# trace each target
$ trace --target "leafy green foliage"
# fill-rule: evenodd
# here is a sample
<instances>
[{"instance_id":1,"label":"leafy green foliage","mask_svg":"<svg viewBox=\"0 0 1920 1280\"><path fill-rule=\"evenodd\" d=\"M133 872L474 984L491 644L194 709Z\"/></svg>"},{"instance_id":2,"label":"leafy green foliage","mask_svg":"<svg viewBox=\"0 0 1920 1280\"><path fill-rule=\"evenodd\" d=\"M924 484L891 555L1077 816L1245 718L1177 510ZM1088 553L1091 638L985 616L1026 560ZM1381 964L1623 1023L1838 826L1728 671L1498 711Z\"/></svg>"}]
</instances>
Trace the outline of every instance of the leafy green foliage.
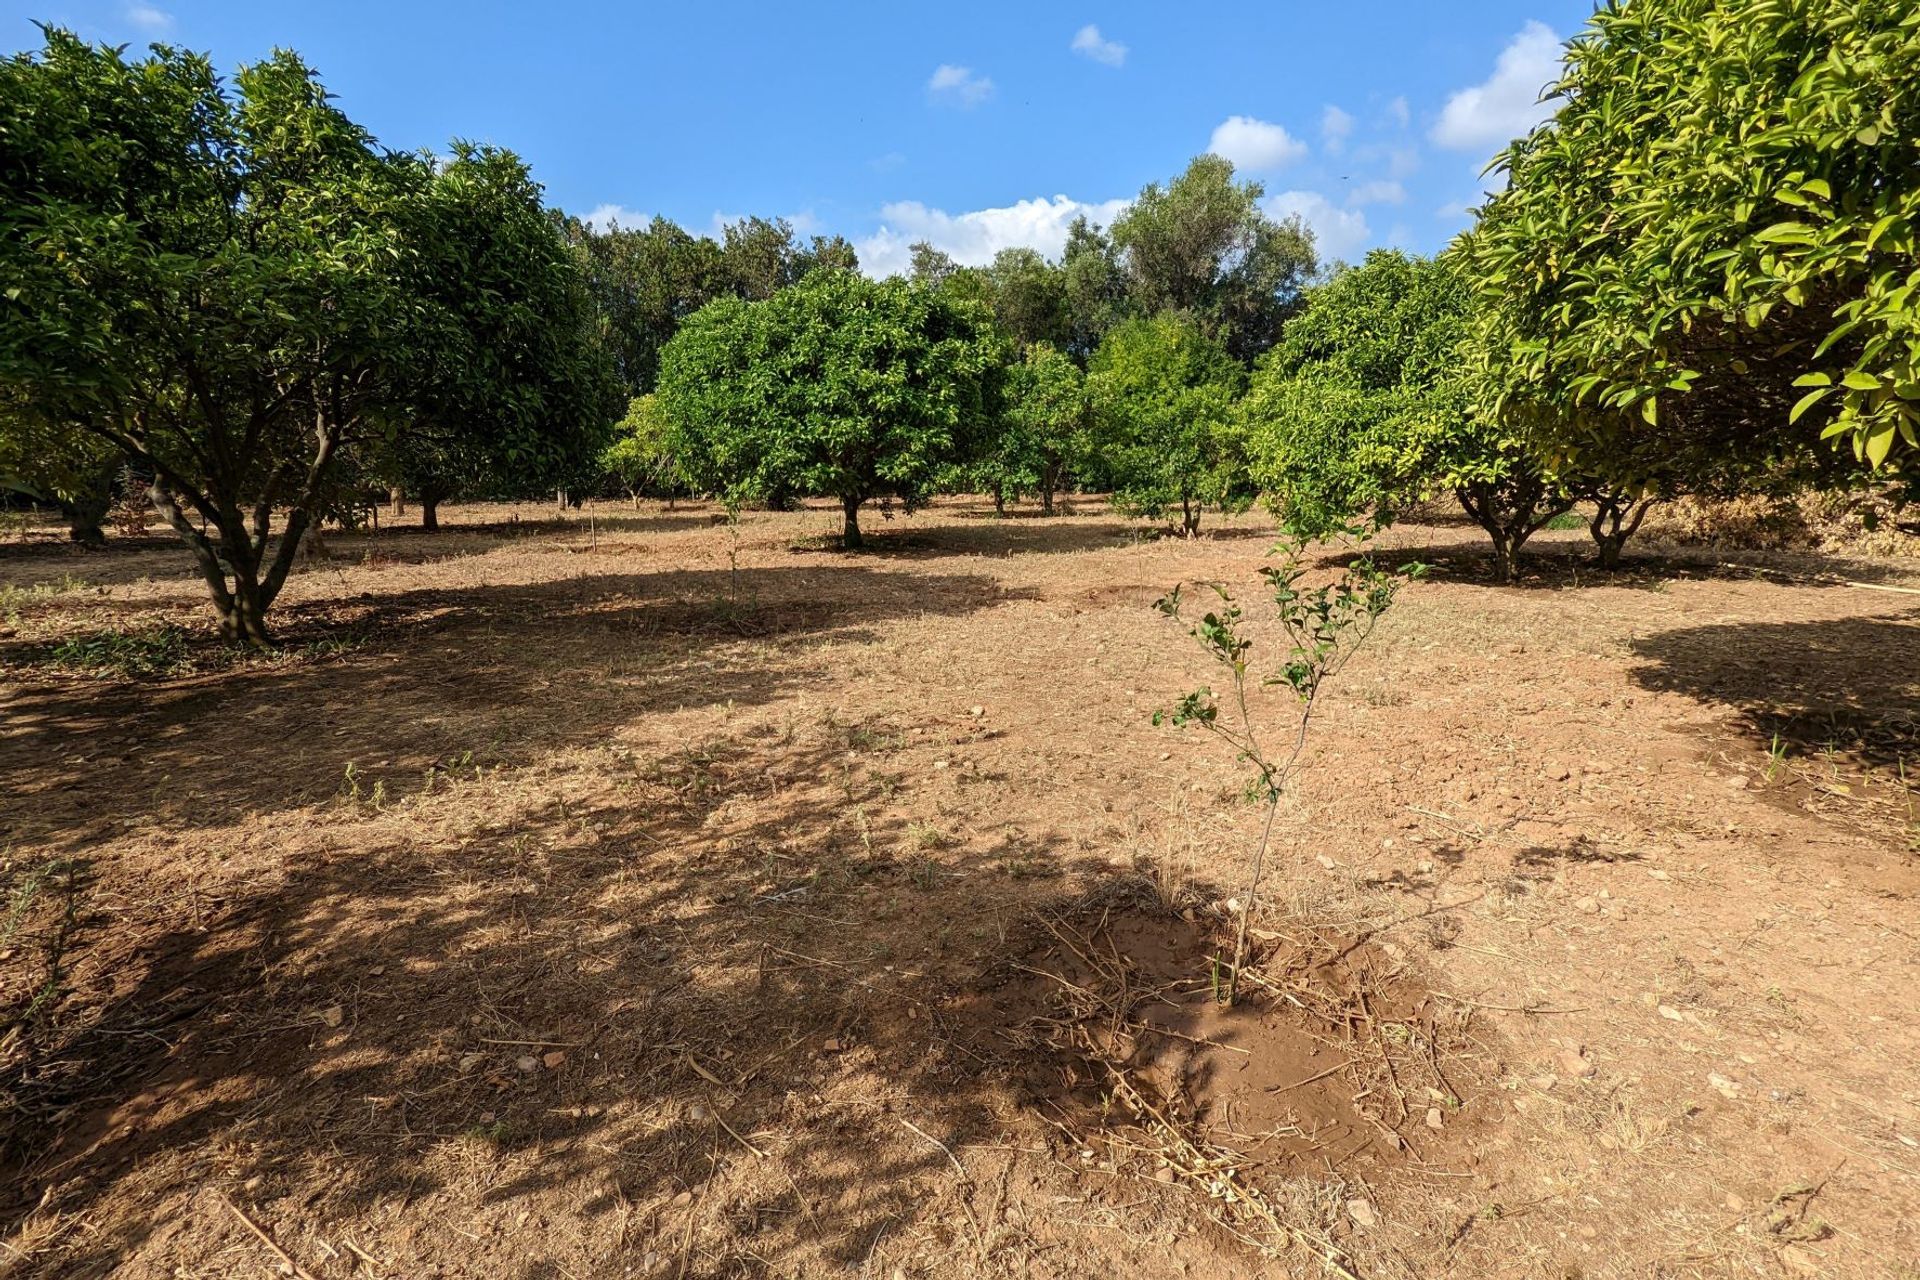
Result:
<instances>
[{"instance_id":1,"label":"leafy green foliage","mask_svg":"<svg viewBox=\"0 0 1920 1280\"><path fill-rule=\"evenodd\" d=\"M827 494L842 499L847 546L860 546L858 510L867 500L887 493L915 505L944 470L965 454L986 422L988 382L1000 353L984 313L899 279L875 283L850 271L823 270L761 302L719 300L691 317L664 351L658 396L677 436L676 456L692 484L736 501L784 493Z\"/></svg>"},{"instance_id":2,"label":"leafy green foliage","mask_svg":"<svg viewBox=\"0 0 1920 1280\"><path fill-rule=\"evenodd\" d=\"M1297 218L1277 223L1258 207L1264 190L1258 182L1235 182L1232 164L1218 156L1203 155L1165 187L1150 183L1112 226L1112 243L1125 272L1131 304L1137 315L1169 310L1190 315L1206 333L1222 342L1237 360L1249 361L1273 344L1317 264L1311 234Z\"/></svg>"},{"instance_id":3,"label":"leafy green foliage","mask_svg":"<svg viewBox=\"0 0 1920 1280\"><path fill-rule=\"evenodd\" d=\"M1771 475L1804 471L1816 436L1849 438L1858 462L1877 469L1920 442L1920 135L1920 10L1901 0L1638 0L1603 5L1568 51L1558 114L1500 158L1510 177L1462 244L1486 305L1482 322L1496 399L1549 431L1557 452L1628 487L1744 487Z\"/></svg>"},{"instance_id":4,"label":"leafy green foliage","mask_svg":"<svg viewBox=\"0 0 1920 1280\"><path fill-rule=\"evenodd\" d=\"M205 58L156 45L142 61L48 28L45 50L0 61L0 266L8 285L0 300L0 430L93 436L151 474L153 504L193 551L228 638L266 645L265 615L283 585L308 524L339 501L339 479L365 475L375 446L391 443L421 417L449 430L475 431L523 465L545 426L592 421L596 365L569 299L575 267L539 211L536 190L507 153L465 148L440 172L426 157L388 153L337 108L312 70L286 51L220 79Z\"/></svg>"},{"instance_id":5,"label":"leafy green foliage","mask_svg":"<svg viewBox=\"0 0 1920 1280\"><path fill-rule=\"evenodd\" d=\"M1252 474L1291 528L1311 536L1332 533L1366 511L1386 520L1406 504L1451 491L1493 540L1499 572L1511 577L1517 552L1531 534L1569 504L1555 480L1541 470L1526 432L1479 409L1466 353L1471 297L1454 263L1376 250L1360 265L1315 288L1280 343L1260 364L1242 408L1248 429Z\"/></svg>"},{"instance_id":6,"label":"leafy green foliage","mask_svg":"<svg viewBox=\"0 0 1920 1280\"><path fill-rule=\"evenodd\" d=\"M603 472L635 498L643 493L672 494L685 486L674 452L675 444L672 427L656 396L651 394L634 398L630 403L627 414L615 425L613 439L602 452L600 462Z\"/></svg>"},{"instance_id":7,"label":"leafy green foliage","mask_svg":"<svg viewBox=\"0 0 1920 1280\"><path fill-rule=\"evenodd\" d=\"M991 434L985 456L974 466L974 475L999 501L1037 493L1045 513L1053 512L1054 498L1087 448L1092 414L1084 375L1069 357L1049 345L1030 346L1021 360L1007 368L1002 389L1003 410L998 431Z\"/></svg>"},{"instance_id":8,"label":"leafy green foliage","mask_svg":"<svg viewBox=\"0 0 1920 1280\"><path fill-rule=\"evenodd\" d=\"M1102 464L1115 482L1115 502L1124 510L1156 520L1178 509L1185 533L1196 533L1204 509L1241 510L1251 500L1235 403L1245 375L1237 362L1193 321L1165 311L1155 317L1126 321L1109 333L1091 360L1087 382L1095 413L1094 441Z\"/></svg>"},{"instance_id":9,"label":"leafy green foliage","mask_svg":"<svg viewBox=\"0 0 1920 1280\"><path fill-rule=\"evenodd\" d=\"M567 486L598 454L619 405L619 385L612 361L594 336L591 303L575 255L546 209L526 165L510 152L458 142L409 213L413 296L437 311L433 359L417 363L411 380L397 389L409 417L393 440L388 468L420 502L430 528L438 502L463 491L523 494Z\"/></svg>"},{"instance_id":10,"label":"leafy green foliage","mask_svg":"<svg viewBox=\"0 0 1920 1280\"><path fill-rule=\"evenodd\" d=\"M1196 725L1234 749L1238 758L1256 770L1248 793L1266 804L1265 822L1251 864L1231 973L1235 982L1245 956L1246 925L1254 907L1277 804L1296 773L1324 684L1339 673L1364 644L1406 581L1424 573L1422 565L1405 565L1397 573L1380 569L1369 555L1359 556L1332 582L1309 586L1304 558L1310 541L1294 533L1275 547L1282 563L1261 568L1288 648L1269 675L1255 677L1250 656L1257 643L1247 630L1242 608L1224 588L1214 586L1220 605L1202 615L1189 632L1230 681L1224 700L1207 686L1185 694L1172 710L1155 712L1154 724ZM1285 687L1294 696L1291 730L1278 745L1253 709L1249 687ZM1181 619L1184 603L1178 586L1155 606L1170 618ZM1372 531L1355 527L1346 531L1364 542Z\"/></svg>"}]
</instances>

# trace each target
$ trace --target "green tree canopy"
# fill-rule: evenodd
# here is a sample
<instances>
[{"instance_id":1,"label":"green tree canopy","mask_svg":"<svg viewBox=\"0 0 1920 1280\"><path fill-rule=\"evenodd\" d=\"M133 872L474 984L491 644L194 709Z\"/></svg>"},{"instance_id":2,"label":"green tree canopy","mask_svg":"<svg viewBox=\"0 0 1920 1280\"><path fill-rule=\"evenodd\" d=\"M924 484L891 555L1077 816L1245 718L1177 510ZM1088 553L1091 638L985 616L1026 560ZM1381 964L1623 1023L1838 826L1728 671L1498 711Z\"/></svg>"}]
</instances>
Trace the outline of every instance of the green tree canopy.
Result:
<instances>
[{"instance_id":1,"label":"green tree canopy","mask_svg":"<svg viewBox=\"0 0 1920 1280\"><path fill-rule=\"evenodd\" d=\"M1482 294L1487 362L1503 411L1531 417L1563 453L1626 484L1746 487L1757 474L1804 467L1818 435L1849 437L1860 460L1877 468L1904 447L1911 460L1920 412L1920 42L1920 10L1903 0L1640 0L1604 4L1569 48L1556 117L1513 145L1499 161L1509 176L1463 244Z\"/></svg>"},{"instance_id":2,"label":"green tree canopy","mask_svg":"<svg viewBox=\"0 0 1920 1280\"><path fill-rule=\"evenodd\" d=\"M1039 343L1028 347L1021 359L1006 368L1001 394L1002 412L998 431L992 433L976 473L998 502L1028 494L1039 495L1044 513L1053 513L1054 499L1078 459L1086 452L1091 424L1091 405L1083 373L1066 354L1051 346Z\"/></svg>"},{"instance_id":3,"label":"green tree canopy","mask_svg":"<svg viewBox=\"0 0 1920 1280\"><path fill-rule=\"evenodd\" d=\"M619 382L607 351L594 339L591 303L578 262L525 165L510 152L456 141L449 159L437 167L423 199L410 208L413 292L440 324L432 359L416 363L411 382L398 388L408 414L387 452L404 487L420 501L425 527L435 528L438 503L461 492L521 493L566 486L601 449L620 402Z\"/></svg>"},{"instance_id":4,"label":"green tree canopy","mask_svg":"<svg viewBox=\"0 0 1920 1280\"><path fill-rule=\"evenodd\" d=\"M1096 413L1095 437L1100 461L1115 483L1115 501L1121 508L1156 520L1178 509L1186 534L1196 533L1205 507L1228 510L1243 506L1250 495L1235 404L1245 373L1221 343L1208 336L1191 318L1171 312L1123 322L1109 333L1090 361L1087 383Z\"/></svg>"},{"instance_id":5,"label":"green tree canopy","mask_svg":"<svg viewBox=\"0 0 1920 1280\"><path fill-rule=\"evenodd\" d=\"M44 51L0 62L0 272L9 282L0 304L0 399L39 430L86 433L121 451L152 477L155 506L193 552L228 637L266 643L265 615L290 573L305 528L327 504L343 457L405 432L441 373L495 358L471 329L478 314L552 301L508 281L491 297L470 296L480 285L459 277L422 280L422 262L440 261L438 196L461 185L439 186L426 158L387 153L335 106L314 73L292 54L281 52L223 82L204 57L158 46L140 61L49 28ZM560 395L551 381L535 389L508 372L485 385L506 400ZM573 269L563 253L548 264Z\"/></svg>"},{"instance_id":6,"label":"green tree canopy","mask_svg":"<svg viewBox=\"0 0 1920 1280\"><path fill-rule=\"evenodd\" d=\"M989 379L999 347L982 312L904 280L871 281L849 271L821 270L762 302L721 299L690 318L663 354L659 396L678 439L677 455L692 484L735 501L786 493L833 495L842 502L846 546L862 545L857 512L868 499L890 494L915 505L943 471L965 455L985 422Z\"/></svg>"},{"instance_id":7,"label":"green tree canopy","mask_svg":"<svg viewBox=\"0 0 1920 1280\"><path fill-rule=\"evenodd\" d=\"M655 393L632 399L624 417L615 425L612 438L601 454L601 470L636 500L643 493L663 494L670 498L685 485L675 454L676 445L672 427Z\"/></svg>"},{"instance_id":8,"label":"green tree canopy","mask_svg":"<svg viewBox=\"0 0 1920 1280\"><path fill-rule=\"evenodd\" d=\"M1304 311L1290 322L1282 342L1261 361L1243 405L1254 478L1292 529L1311 536L1326 536L1370 511L1385 520L1406 504L1451 491L1494 541L1497 568L1509 578L1526 538L1569 505L1559 485L1540 469L1526 435L1475 409L1476 382L1466 360L1471 294L1455 263L1377 249L1359 267L1347 269L1310 291Z\"/></svg>"},{"instance_id":9,"label":"green tree canopy","mask_svg":"<svg viewBox=\"0 0 1920 1280\"><path fill-rule=\"evenodd\" d=\"M1202 155L1168 185L1149 184L1112 226L1112 242L1125 269L1132 308L1143 315L1166 309L1187 313L1245 363L1272 345L1317 265L1311 233L1297 217L1277 222L1260 209L1263 187L1257 182L1236 182L1231 163L1215 155Z\"/></svg>"}]
</instances>

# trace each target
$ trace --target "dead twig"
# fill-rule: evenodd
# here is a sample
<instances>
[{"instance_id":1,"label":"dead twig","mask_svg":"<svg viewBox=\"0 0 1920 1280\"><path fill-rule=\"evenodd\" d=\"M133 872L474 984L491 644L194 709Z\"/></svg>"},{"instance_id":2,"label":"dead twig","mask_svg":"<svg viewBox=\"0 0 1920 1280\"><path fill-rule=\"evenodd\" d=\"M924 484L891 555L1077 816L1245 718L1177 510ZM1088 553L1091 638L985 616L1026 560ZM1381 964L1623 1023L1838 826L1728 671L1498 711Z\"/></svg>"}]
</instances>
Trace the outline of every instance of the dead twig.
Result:
<instances>
[{"instance_id":1,"label":"dead twig","mask_svg":"<svg viewBox=\"0 0 1920 1280\"><path fill-rule=\"evenodd\" d=\"M223 1192L217 1192L221 1201L239 1222L277 1257L297 1280L315 1280L311 1273L306 1270L260 1225Z\"/></svg>"}]
</instances>

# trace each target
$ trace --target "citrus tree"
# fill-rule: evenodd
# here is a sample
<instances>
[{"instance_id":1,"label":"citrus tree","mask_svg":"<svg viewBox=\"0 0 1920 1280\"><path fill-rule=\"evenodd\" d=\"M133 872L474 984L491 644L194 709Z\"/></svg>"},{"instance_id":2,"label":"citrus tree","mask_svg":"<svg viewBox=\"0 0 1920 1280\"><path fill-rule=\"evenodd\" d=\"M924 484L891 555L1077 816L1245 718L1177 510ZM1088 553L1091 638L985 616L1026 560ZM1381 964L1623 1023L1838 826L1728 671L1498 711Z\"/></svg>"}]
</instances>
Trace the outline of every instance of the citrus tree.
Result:
<instances>
[{"instance_id":1,"label":"citrus tree","mask_svg":"<svg viewBox=\"0 0 1920 1280\"><path fill-rule=\"evenodd\" d=\"M1039 497L1043 514L1053 514L1055 496L1065 484L1072 466L1085 450L1092 413L1084 376L1068 355L1043 342L1028 347L1022 359L1006 368L1002 386L1000 427L987 438L984 455L973 471L999 502L1031 493Z\"/></svg>"},{"instance_id":2,"label":"citrus tree","mask_svg":"<svg viewBox=\"0 0 1920 1280\"><path fill-rule=\"evenodd\" d=\"M759 302L722 298L691 316L662 352L658 396L674 432L675 454L690 483L733 502L789 494L831 495L842 503L845 547L862 546L859 510L870 499L889 495L915 506L944 474L973 451L987 423L991 382L1001 346L983 309L900 279L875 282L844 269L821 269Z\"/></svg>"},{"instance_id":3,"label":"citrus tree","mask_svg":"<svg viewBox=\"0 0 1920 1280\"><path fill-rule=\"evenodd\" d=\"M1541 466L1527 432L1477 406L1478 384L1466 355L1471 297L1455 263L1380 249L1310 292L1304 312L1290 323L1281 343L1261 361L1243 405L1253 478L1292 529L1317 537L1332 533L1366 512L1387 520L1403 505L1450 492L1493 543L1496 571L1505 579L1515 576L1519 552L1531 535L1572 504L1569 492Z\"/></svg>"},{"instance_id":4,"label":"citrus tree","mask_svg":"<svg viewBox=\"0 0 1920 1280\"><path fill-rule=\"evenodd\" d=\"M1851 442L1853 467L1910 469L1920 426L1920 9L1902 0L1637 0L1603 5L1568 49L1557 114L1500 157L1508 178L1462 243L1480 292L1490 388L1505 411L1532 418L1562 455L1627 485L1740 488L1774 476L1832 469L1820 436Z\"/></svg>"},{"instance_id":5,"label":"citrus tree","mask_svg":"<svg viewBox=\"0 0 1920 1280\"><path fill-rule=\"evenodd\" d=\"M159 513L192 551L227 637L255 646L269 642L266 615L285 584L308 526L339 503L341 477L371 475L376 454L424 419L461 431L592 413L574 328L539 325L536 313L556 307L575 264L522 238L503 254L498 243L465 243L513 205L525 230L525 175L506 154L459 151L450 166L387 151L338 109L312 69L285 51L223 80L204 57L156 45L143 59L48 28L45 49L0 61L0 335L0 427L97 439L153 478L148 492ZM477 391L494 399L493 409L465 399Z\"/></svg>"},{"instance_id":6,"label":"citrus tree","mask_svg":"<svg viewBox=\"0 0 1920 1280\"><path fill-rule=\"evenodd\" d=\"M1251 498L1235 404L1245 376L1242 368L1221 343L1207 336L1194 320L1166 310L1154 316L1125 321L1108 333L1090 361L1087 384L1094 411L1094 443L1100 467L1113 479L1115 504L1124 511L1157 520L1179 511L1182 531L1190 536L1198 531L1204 509L1243 510Z\"/></svg>"}]
</instances>

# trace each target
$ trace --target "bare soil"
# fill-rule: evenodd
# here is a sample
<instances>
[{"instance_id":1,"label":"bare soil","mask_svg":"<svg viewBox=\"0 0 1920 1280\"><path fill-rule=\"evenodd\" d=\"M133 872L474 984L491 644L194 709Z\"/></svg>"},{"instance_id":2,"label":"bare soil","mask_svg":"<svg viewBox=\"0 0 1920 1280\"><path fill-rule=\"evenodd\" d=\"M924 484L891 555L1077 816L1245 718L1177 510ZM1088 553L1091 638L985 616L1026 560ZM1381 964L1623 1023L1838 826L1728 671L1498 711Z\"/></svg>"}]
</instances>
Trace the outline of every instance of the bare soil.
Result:
<instances>
[{"instance_id":1,"label":"bare soil","mask_svg":"<svg viewBox=\"0 0 1920 1280\"><path fill-rule=\"evenodd\" d=\"M1229 754L1148 718L1214 673L1151 602L1176 582L1224 584L1256 605L1268 520L1211 521L1199 540L1157 538L1086 499L1052 520L957 500L875 525L865 554L832 550L838 510L749 515L734 529L704 506L570 514L478 504L442 511L443 529L330 534L287 587L276 654L240 659L215 645L185 552L157 536L87 555L36 529L0 545L0 1183L0 1274L10 1278L1028 1276L1920 1276L1920 811L1920 561L1643 547L1618 574L1592 570L1581 531L1544 535L1519 586L1493 583L1475 530L1446 522L1394 529L1387 551L1431 563L1329 695L1254 918L1255 964L1235 1004L1215 998L1259 815Z\"/></svg>"}]
</instances>

